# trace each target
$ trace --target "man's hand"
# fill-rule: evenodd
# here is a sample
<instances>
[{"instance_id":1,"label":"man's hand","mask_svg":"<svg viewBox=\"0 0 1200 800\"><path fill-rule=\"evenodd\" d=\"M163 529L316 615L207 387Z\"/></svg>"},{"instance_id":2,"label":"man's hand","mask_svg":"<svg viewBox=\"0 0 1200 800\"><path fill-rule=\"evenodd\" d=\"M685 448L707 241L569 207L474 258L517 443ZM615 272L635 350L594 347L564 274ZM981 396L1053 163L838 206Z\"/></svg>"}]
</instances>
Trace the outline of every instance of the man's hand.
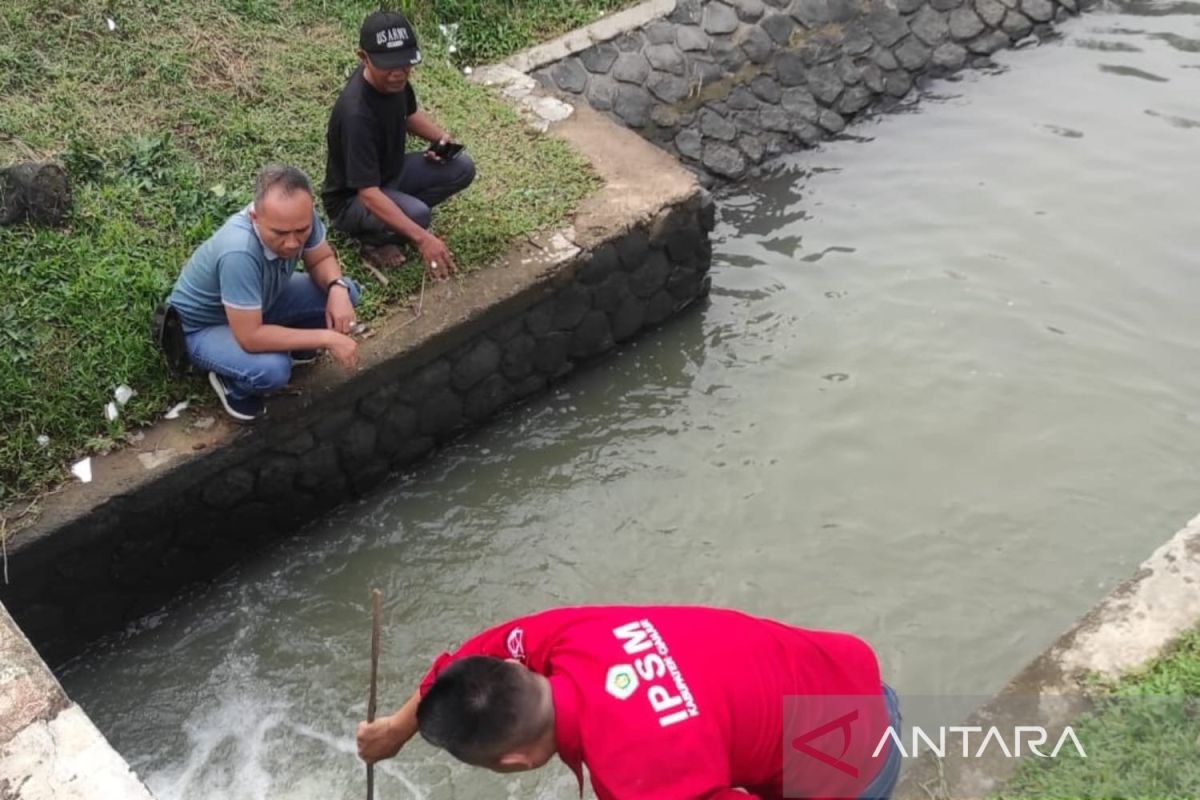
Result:
<instances>
[{"instance_id":1,"label":"man's hand","mask_svg":"<svg viewBox=\"0 0 1200 800\"><path fill-rule=\"evenodd\" d=\"M358 364L358 343L348 335L335 331L330 331L327 345L327 349L336 361L342 366L348 369L355 369Z\"/></svg>"},{"instance_id":2,"label":"man's hand","mask_svg":"<svg viewBox=\"0 0 1200 800\"><path fill-rule=\"evenodd\" d=\"M417 711L421 698L418 690L393 715L380 717L373 722L360 723L357 730L357 747L359 756L369 763L392 757L418 732Z\"/></svg>"},{"instance_id":3,"label":"man's hand","mask_svg":"<svg viewBox=\"0 0 1200 800\"><path fill-rule=\"evenodd\" d=\"M340 285L335 284L329 288L326 306L326 318L327 326L331 331L348 335L355 320L355 311L350 299L350 292Z\"/></svg>"},{"instance_id":4,"label":"man's hand","mask_svg":"<svg viewBox=\"0 0 1200 800\"><path fill-rule=\"evenodd\" d=\"M425 152L426 159L439 164L445 163L446 159L439 155L434 148L440 149L451 142L451 138L447 135L440 138L428 149Z\"/></svg>"},{"instance_id":5,"label":"man's hand","mask_svg":"<svg viewBox=\"0 0 1200 800\"><path fill-rule=\"evenodd\" d=\"M368 763L374 763L381 760L393 757L398 753L406 740L403 736L397 736L393 728L393 716L385 716L377 719L373 722L362 722L358 725L356 738L359 757Z\"/></svg>"},{"instance_id":6,"label":"man's hand","mask_svg":"<svg viewBox=\"0 0 1200 800\"><path fill-rule=\"evenodd\" d=\"M425 264L427 272L431 279L435 281L444 281L456 272L456 266L448 248L442 240L431 234L426 234L416 245Z\"/></svg>"}]
</instances>

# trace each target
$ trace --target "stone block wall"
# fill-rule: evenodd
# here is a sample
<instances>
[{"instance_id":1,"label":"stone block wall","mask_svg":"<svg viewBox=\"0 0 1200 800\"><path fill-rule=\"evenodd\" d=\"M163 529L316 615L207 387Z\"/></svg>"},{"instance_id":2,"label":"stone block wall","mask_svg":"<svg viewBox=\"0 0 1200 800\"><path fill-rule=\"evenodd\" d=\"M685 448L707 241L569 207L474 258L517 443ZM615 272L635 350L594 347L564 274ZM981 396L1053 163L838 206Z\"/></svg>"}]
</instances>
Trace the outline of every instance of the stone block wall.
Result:
<instances>
[{"instance_id":1,"label":"stone block wall","mask_svg":"<svg viewBox=\"0 0 1200 800\"><path fill-rule=\"evenodd\" d=\"M582 100L654 142L709 179L737 179L769 157L806 146L841 132L851 120L873 108L889 108L908 94L919 77L944 75L968 66L989 63L989 55L1031 35L1047 35L1050 23L1077 12L1081 0L677 0L671 14L533 71L533 76L543 85L576 100Z\"/></svg>"},{"instance_id":2,"label":"stone block wall","mask_svg":"<svg viewBox=\"0 0 1200 800\"><path fill-rule=\"evenodd\" d=\"M9 585L0 584L0 599L51 665L73 655L83 644L163 605L187 583L207 578L350 497L361 495L380 484L392 471L408 465L505 406L538 393L582 363L655 326L708 292L714 208L710 196L697 187L687 200L587 251L574 253L539 282L417 350L403 353L340 385L310 405L274 400L271 420L248 435L127 494L115 496L73 522L41 535L19 539L8 547Z\"/></svg>"}]
</instances>

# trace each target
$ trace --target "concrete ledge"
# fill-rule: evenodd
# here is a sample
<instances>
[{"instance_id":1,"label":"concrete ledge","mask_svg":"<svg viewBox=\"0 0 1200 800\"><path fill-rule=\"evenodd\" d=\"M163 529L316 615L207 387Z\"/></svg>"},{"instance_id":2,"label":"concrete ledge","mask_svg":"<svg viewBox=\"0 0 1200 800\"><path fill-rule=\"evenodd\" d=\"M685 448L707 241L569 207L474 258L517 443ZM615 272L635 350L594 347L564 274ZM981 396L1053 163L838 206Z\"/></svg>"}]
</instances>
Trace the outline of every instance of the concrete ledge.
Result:
<instances>
[{"instance_id":1,"label":"concrete ledge","mask_svg":"<svg viewBox=\"0 0 1200 800\"><path fill-rule=\"evenodd\" d=\"M0 747L0 796L6 800L152 800L152 796L122 758L117 754L83 711L73 705L48 722L40 721L26 728L7 744Z\"/></svg>"},{"instance_id":2,"label":"concrete ledge","mask_svg":"<svg viewBox=\"0 0 1200 800\"><path fill-rule=\"evenodd\" d=\"M1088 673L1111 679L1141 667L1161 654L1165 647L1200 621L1200 516L1197 516L1142 564L1137 573L1122 584L1030 668L1054 665L1061 683L1076 682ZM1053 672L1045 672L1044 680L1049 680Z\"/></svg>"},{"instance_id":3,"label":"concrete ledge","mask_svg":"<svg viewBox=\"0 0 1200 800\"><path fill-rule=\"evenodd\" d=\"M613 39L623 33L637 29L654 20L667 15L675 8L675 0L649 0L634 7L615 13L587 26L569 32L551 41L514 55L502 63L521 72L528 72L587 49L595 44Z\"/></svg>"},{"instance_id":4,"label":"concrete ledge","mask_svg":"<svg viewBox=\"0 0 1200 800\"><path fill-rule=\"evenodd\" d=\"M17 629L4 607L0 605L0 800L152 800L151 795L81 709L69 702L60 686L28 641Z\"/></svg>"},{"instance_id":5,"label":"concrete ledge","mask_svg":"<svg viewBox=\"0 0 1200 800\"><path fill-rule=\"evenodd\" d=\"M0 745L6 743L31 724L52 719L69 704L65 694L26 638L9 616L4 607L0 604Z\"/></svg>"},{"instance_id":6,"label":"concrete ledge","mask_svg":"<svg viewBox=\"0 0 1200 800\"><path fill-rule=\"evenodd\" d=\"M1143 667L1162 654L1176 639L1200 623L1200 515L1153 553L1128 580L1124 581L1056 642L1015 677L993 700L974 714L965 724L989 725L1040 724L1055 735L1092 707L1096 677L1108 683ZM1017 759L1002 758L995 747L983 759L964 759L949 752L942 761L924 758L911 765L896 792L896 798L930 798L930 786L939 787L932 795L959 798L987 797L1000 791L1019 763Z\"/></svg>"}]
</instances>

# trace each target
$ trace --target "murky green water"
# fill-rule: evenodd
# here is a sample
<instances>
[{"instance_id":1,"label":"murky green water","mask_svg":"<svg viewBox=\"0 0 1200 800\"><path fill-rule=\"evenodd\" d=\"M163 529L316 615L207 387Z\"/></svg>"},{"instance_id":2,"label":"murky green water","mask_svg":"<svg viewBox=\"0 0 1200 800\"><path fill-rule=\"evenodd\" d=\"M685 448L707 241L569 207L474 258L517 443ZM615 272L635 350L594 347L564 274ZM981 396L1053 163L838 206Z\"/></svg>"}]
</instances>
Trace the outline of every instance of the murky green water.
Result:
<instances>
[{"instance_id":1,"label":"murky green water","mask_svg":"<svg viewBox=\"0 0 1200 800\"><path fill-rule=\"evenodd\" d=\"M383 492L314 525L290 543L71 666L62 676L68 689L163 799L361 797L363 769L352 754L352 726L364 714L368 661L368 587L386 591L382 705L399 704L435 653L489 623L546 606L590 602L696 602L734 606L812 626L849 629L877 645L889 681L912 693L985 693L996 689L1200 508L1195 466L1200 439L1200 17L1194 4L1159 4L1130 13L1097 12L1065 26L1065 41L999 56L1006 70L936 85L916 110L858 126L851 138L787 160L722 201L712 303L455 447ZM417 743L378 776L381 798L573 797L572 779L561 766L518 779L466 771Z\"/></svg>"}]
</instances>

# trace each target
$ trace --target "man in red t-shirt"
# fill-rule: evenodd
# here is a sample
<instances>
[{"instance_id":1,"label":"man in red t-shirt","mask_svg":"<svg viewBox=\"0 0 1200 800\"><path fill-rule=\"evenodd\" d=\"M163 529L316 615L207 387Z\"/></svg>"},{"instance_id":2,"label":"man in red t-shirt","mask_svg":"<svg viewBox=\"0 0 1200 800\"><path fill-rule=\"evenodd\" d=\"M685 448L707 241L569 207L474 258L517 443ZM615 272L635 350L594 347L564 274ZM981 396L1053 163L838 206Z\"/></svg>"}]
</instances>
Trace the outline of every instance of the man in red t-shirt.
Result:
<instances>
[{"instance_id":1,"label":"man in red t-shirt","mask_svg":"<svg viewBox=\"0 0 1200 800\"><path fill-rule=\"evenodd\" d=\"M585 763L598 800L711 800L890 797L899 769L899 754L888 742L888 727L900 724L895 694L882 683L876 658L868 644L848 634L802 629L728 609L668 607L579 607L548 610L493 627L438 658L414 695L395 714L358 726L358 752L368 763L394 756L416 732L466 763L504 773L535 769L557 754L581 780Z\"/></svg>"}]
</instances>

